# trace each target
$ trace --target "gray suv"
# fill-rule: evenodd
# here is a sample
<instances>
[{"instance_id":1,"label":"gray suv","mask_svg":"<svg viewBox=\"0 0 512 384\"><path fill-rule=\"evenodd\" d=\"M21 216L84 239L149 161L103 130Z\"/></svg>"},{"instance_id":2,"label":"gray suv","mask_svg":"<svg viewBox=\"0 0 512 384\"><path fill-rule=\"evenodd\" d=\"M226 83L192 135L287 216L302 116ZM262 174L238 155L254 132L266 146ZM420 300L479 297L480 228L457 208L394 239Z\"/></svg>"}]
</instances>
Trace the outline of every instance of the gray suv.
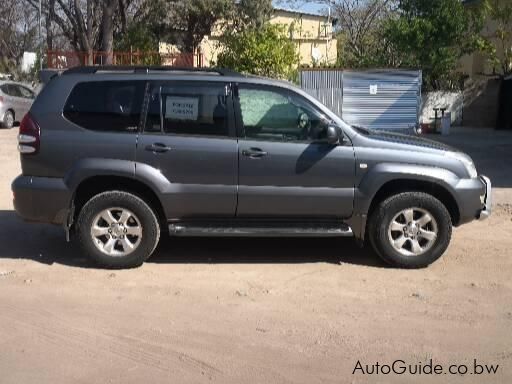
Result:
<instances>
[{"instance_id":1,"label":"gray suv","mask_svg":"<svg viewBox=\"0 0 512 384\"><path fill-rule=\"evenodd\" d=\"M367 240L385 261L395 266L407 268L425 267L440 257L449 245L453 227L488 217L491 211L491 184L488 178L479 176L470 157L440 143L416 137L375 131L349 125L311 96L290 84L273 80L246 76L224 70L181 70L163 67L111 68L84 67L69 70L48 82L21 123L19 137L22 173L13 183L14 205L19 215L27 221L53 223L64 227L68 239L75 234L84 252L104 266L115 268L139 266L155 251L162 231L172 236L353 237L362 245Z\"/></svg>"}]
</instances>

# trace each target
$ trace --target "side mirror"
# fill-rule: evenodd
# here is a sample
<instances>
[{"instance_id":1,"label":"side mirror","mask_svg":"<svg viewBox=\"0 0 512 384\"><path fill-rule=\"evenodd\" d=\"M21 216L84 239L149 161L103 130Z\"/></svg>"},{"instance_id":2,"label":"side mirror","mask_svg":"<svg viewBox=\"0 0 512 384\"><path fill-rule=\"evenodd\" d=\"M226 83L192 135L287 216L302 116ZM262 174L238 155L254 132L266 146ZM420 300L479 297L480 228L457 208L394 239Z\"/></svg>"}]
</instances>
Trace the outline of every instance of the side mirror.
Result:
<instances>
[{"instance_id":1,"label":"side mirror","mask_svg":"<svg viewBox=\"0 0 512 384\"><path fill-rule=\"evenodd\" d=\"M338 126L334 125L329 125L327 128L326 136L326 140L328 144L332 145L336 145L340 143L340 139L342 139L343 135L341 130Z\"/></svg>"}]
</instances>

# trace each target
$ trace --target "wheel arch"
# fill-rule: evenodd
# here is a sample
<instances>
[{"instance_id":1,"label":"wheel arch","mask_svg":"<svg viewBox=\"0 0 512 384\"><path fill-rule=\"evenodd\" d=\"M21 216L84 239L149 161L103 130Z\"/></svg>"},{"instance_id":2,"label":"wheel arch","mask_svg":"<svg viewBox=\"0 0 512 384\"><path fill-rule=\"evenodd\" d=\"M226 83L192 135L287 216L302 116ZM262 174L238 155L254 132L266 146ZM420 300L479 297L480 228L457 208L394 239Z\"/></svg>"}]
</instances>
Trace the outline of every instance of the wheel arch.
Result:
<instances>
[{"instance_id":1,"label":"wheel arch","mask_svg":"<svg viewBox=\"0 0 512 384\"><path fill-rule=\"evenodd\" d=\"M75 189L72 200L72 222L75 222L78 215L85 204L93 197L100 193L108 191L122 191L131 193L141 198L154 210L162 228L166 221L165 212L161 202L154 190L145 183L139 180L125 176L109 175L99 175L89 177L81 181Z\"/></svg>"},{"instance_id":2,"label":"wheel arch","mask_svg":"<svg viewBox=\"0 0 512 384\"><path fill-rule=\"evenodd\" d=\"M369 218L378 205L387 198L400 193L407 192L424 192L436 198L445 206L449 213L453 224L456 226L460 220L460 211L456 200L452 193L445 187L433 181L403 178L399 178L388 181L381 186L372 197L368 210L367 215Z\"/></svg>"}]
</instances>

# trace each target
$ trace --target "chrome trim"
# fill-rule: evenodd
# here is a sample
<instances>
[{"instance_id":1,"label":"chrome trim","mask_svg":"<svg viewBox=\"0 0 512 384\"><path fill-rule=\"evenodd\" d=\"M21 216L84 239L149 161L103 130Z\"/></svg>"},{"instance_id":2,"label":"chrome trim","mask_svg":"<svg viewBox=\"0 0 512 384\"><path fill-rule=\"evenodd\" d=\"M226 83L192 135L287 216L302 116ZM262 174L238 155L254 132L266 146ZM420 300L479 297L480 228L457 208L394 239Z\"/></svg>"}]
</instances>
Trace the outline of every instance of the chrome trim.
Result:
<instances>
[{"instance_id":1,"label":"chrome trim","mask_svg":"<svg viewBox=\"0 0 512 384\"><path fill-rule=\"evenodd\" d=\"M492 185L491 181L488 177L484 176L480 176L480 179L485 186L485 195L484 199L483 208L479 215L478 219L481 221L488 219L489 217L492 213Z\"/></svg>"},{"instance_id":2,"label":"chrome trim","mask_svg":"<svg viewBox=\"0 0 512 384\"><path fill-rule=\"evenodd\" d=\"M18 143L21 144L28 144L36 142L36 137L30 135L20 134L18 136Z\"/></svg>"},{"instance_id":3,"label":"chrome trim","mask_svg":"<svg viewBox=\"0 0 512 384\"><path fill-rule=\"evenodd\" d=\"M23 154L28 154L33 153L37 150L33 147L28 145L18 145L18 151Z\"/></svg>"}]
</instances>

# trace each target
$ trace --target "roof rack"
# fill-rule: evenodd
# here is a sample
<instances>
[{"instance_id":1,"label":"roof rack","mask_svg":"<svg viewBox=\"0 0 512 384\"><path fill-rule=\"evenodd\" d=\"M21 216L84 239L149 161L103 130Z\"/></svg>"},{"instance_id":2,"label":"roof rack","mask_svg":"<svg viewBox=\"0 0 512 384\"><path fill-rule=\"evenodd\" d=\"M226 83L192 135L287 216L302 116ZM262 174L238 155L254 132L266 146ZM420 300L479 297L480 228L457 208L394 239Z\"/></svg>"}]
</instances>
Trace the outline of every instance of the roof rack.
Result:
<instances>
[{"instance_id":1,"label":"roof rack","mask_svg":"<svg viewBox=\"0 0 512 384\"><path fill-rule=\"evenodd\" d=\"M183 67L161 66L115 66L82 66L70 68L63 73L64 75L69 74L94 74L98 72L128 72L132 71L134 73L148 73L153 71L158 72L158 71L167 72L188 72L195 73L214 74L223 76L242 77L243 75L238 72L232 70L220 68L191 68Z\"/></svg>"}]
</instances>

